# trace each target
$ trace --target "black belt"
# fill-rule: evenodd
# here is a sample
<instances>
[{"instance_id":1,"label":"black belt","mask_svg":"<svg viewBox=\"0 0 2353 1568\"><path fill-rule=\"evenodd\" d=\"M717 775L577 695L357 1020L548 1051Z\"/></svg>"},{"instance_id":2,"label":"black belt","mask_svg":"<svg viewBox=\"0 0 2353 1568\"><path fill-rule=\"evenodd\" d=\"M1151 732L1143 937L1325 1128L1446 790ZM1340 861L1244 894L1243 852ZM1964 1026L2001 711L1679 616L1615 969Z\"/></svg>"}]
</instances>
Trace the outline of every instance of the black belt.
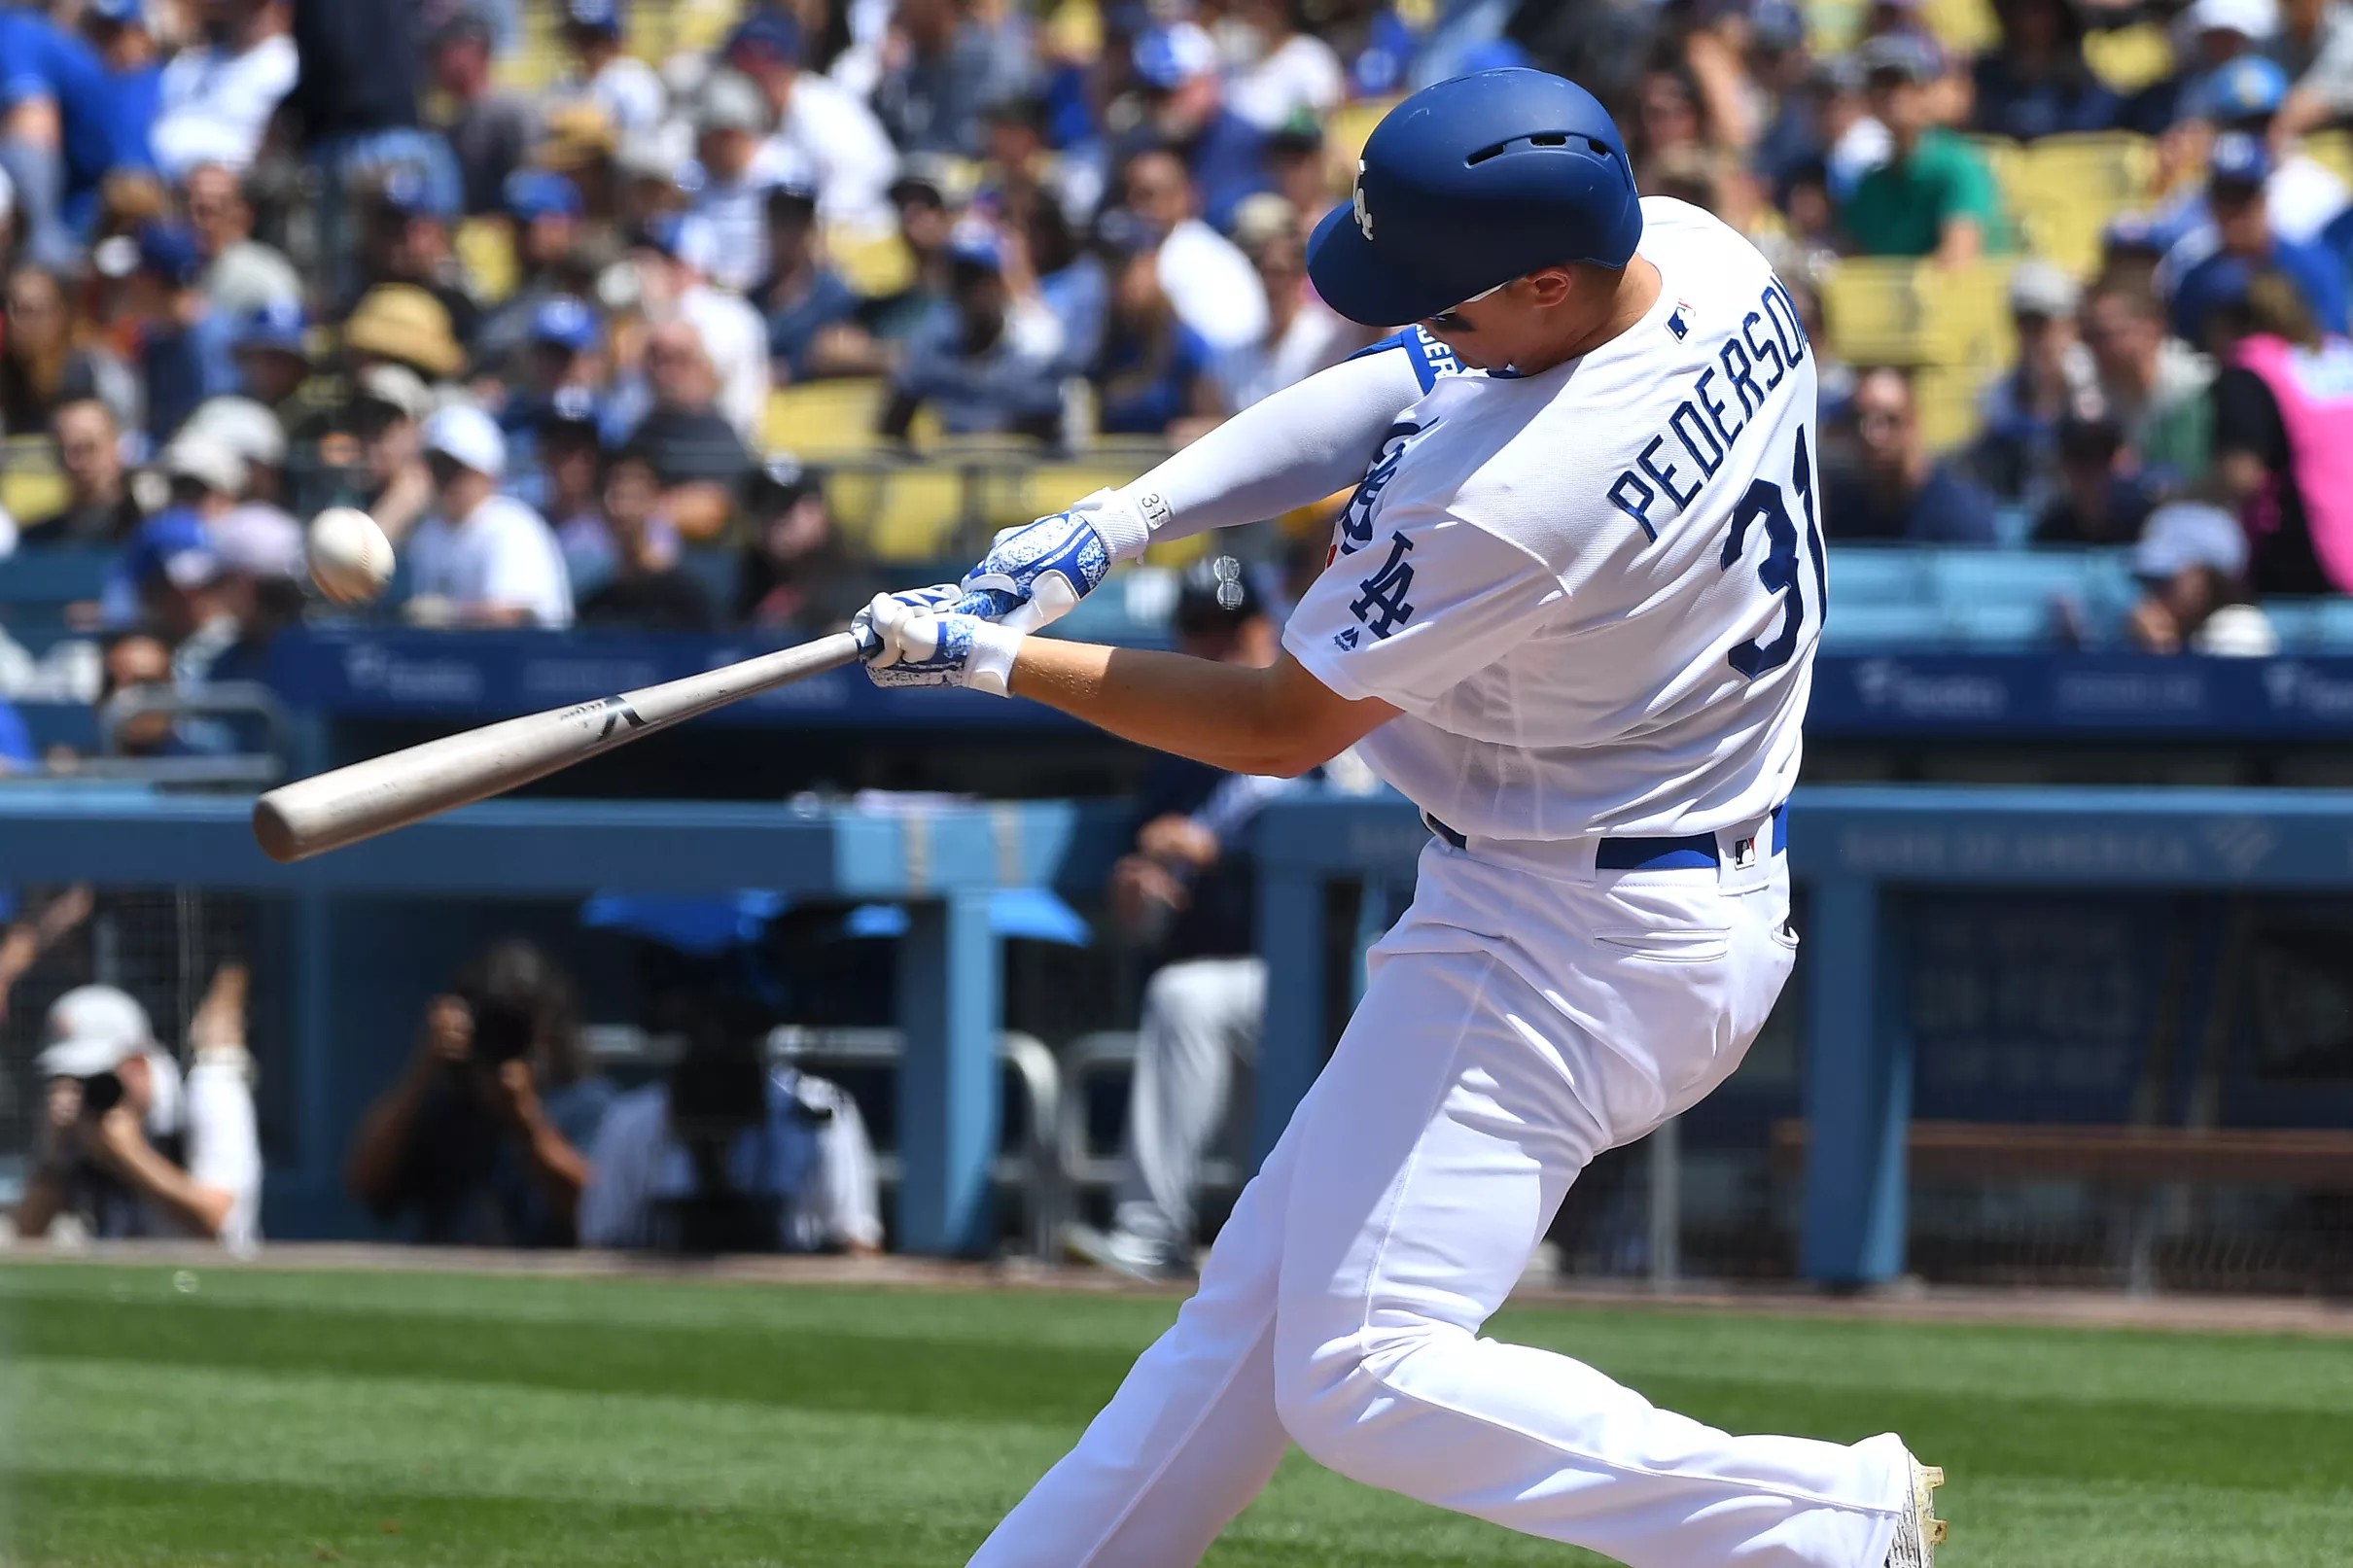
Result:
<instances>
[{"instance_id":1,"label":"black belt","mask_svg":"<svg viewBox=\"0 0 2353 1568\"><path fill-rule=\"evenodd\" d=\"M1722 863L1717 835L1704 833L1676 837L1621 837L1601 839L1597 847L1596 869L1606 871L1643 871L1714 868ZM1468 838L1425 811L1422 819L1433 834L1458 850L1467 848ZM1771 813L1771 851L1777 854L1786 849L1786 804Z\"/></svg>"}]
</instances>

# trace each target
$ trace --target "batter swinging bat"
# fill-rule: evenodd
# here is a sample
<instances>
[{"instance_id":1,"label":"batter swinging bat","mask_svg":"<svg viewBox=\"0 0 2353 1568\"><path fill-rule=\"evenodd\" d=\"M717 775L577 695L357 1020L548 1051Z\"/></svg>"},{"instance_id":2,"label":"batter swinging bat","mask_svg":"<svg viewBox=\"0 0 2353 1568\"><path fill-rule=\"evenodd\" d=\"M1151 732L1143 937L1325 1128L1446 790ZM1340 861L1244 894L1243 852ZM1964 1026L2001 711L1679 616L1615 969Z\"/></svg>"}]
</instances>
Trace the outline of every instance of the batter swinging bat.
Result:
<instances>
[{"instance_id":1,"label":"batter swinging bat","mask_svg":"<svg viewBox=\"0 0 2353 1568\"><path fill-rule=\"evenodd\" d=\"M529 783L614 748L736 701L851 663L861 651L857 635L843 631L803 645L668 682L567 708L496 722L280 786L257 799L252 817L256 839L272 859L287 863L338 849Z\"/></svg>"}]
</instances>

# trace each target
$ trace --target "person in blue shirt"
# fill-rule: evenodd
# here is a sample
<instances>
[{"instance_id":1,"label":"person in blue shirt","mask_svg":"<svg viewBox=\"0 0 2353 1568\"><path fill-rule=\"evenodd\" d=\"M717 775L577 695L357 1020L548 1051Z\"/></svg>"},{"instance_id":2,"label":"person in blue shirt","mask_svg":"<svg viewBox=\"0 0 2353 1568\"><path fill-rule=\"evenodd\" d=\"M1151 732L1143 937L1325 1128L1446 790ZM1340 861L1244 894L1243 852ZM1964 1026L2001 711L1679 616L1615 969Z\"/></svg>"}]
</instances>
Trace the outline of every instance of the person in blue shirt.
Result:
<instances>
[{"instance_id":1,"label":"person in blue shirt","mask_svg":"<svg viewBox=\"0 0 2353 1568\"><path fill-rule=\"evenodd\" d=\"M209 307L201 288L202 261L194 233L178 224L152 224L141 230L130 299L132 314L139 324L137 368L144 390L147 434L158 446L167 441L196 405L210 398L238 392L242 383L234 356L237 323Z\"/></svg>"},{"instance_id":2,"label":"person in blue shirt","mask_svg":"<svg viewBox=\"0 0 2353 1568\"><path fill-rule=\"evenodd\" d=\"M816 220L817 192L804 184L784 183L771 188L764 198L770 272L748 296L766 318L774 381L780 385L825 373L820 339L831 329L848 329L855 321L861 301L857 293L819 254Z\"/></svg>"},{"instance_id":3,"label":"person in blue shirt","mask_svg":"<svg viewBox=\"0 0 2353 1568\"><path fill-rule=\"evenodd\" d=\"M15 184L28 250L36 260L61 265L73 261L79 229L91 213L100 182L113 167L145 163L145 150L119 147L114 87L96 52L80 36L59 27L35 6L0 3L0 163Z\"/></svg>"},{"instance_id":4,"label":"person in blue shirt","mask_svg":"<svg viewBox=\"0 0 2353 1568\"><path fill-rule=\"evenodd\" d=\"M1880 366L1860 373L1847 408L1861 461L1856 467L1830 471L1825 482L1820 520L1826 534L1836 540L1877 540L1948 544L1992 544L1997 542L1994 498L1949 464L1932 457L1922 440L1912 383L1903 370Z\"/></svg>"},{"instance_id":5,"label":"person in blue shirt","mask_svg":"<svg viewBox=\"0 0 2353 1568\"><path fill-rule=\"evenodd\" d=\"M2243 296L2248 279L2258 270L2273 269L2292 282L2323 331L2342 333L2347 326L2344 264L2324 244L2293 241L2278 233L2270 222L2265 184L2271 171L2270 157L2260 139L2239 131L2216 137L2211 155L2208 201L2217 238L2217 250L2187 269L2175 285L2170 302L2173 332L2194 345L2206 345L2208 317L2217 306Z\"/></svg>"},{"instance_id":6,"label":"person in blue shirt","mask_svg":"<svg viewBox=\"0 0 2353 1568\"><path fill-rule=\"evenodd\" d=\"M159 111L163 64L144 13L144 0L88 0L82 18L83 33L101 57L111 91L111 136L116 159L125 167L152 167L151 132Z\"/></svg>"},{"instance_id":7,"label":"person in blue shirt","mask_svg":"<svg viewBox=\"0 0 2353 1568\"><path fill-rule=\"evenodd\" d=\"M2084 26L2076 9L2065 0L2005 0L1996 8L2001 23L2001 40L1974 62L1976 131L2026 141L2056 134L2104 130L2117 124L2123 113L2123 100L2092 72L2084 52Z\"/></svg>"},{"instance_id":8,"label":"person in blue shirt","mask_svg":"<svg viewBox=\"0 0 2353 1568\"><path fill-rule=\"evenodd\" d=\"M1155 256L1140 250L1121 264L1112 293L1111 309L1096 369L1099 428L1102 434L1181 437L1189 424L1196 430L1225 413L1212 369L1213 352L1204 337L1177 319L1157 279Z\"/></svg>"},{"instance_id":9,"label":"person in blue shirt","mask_svg":"<svg viewBox=\"0 0 2353 1568\"><path fill-rule=\"evenodd\" d=\"M930 406L947 435L1024 434L1050 440L1059 434L1062 412L1060 326L1043 304L1014 296L1004 279L1002 243L993 231L968 223L952 235L949 246L950 298L932 306L911 338L878 429L882 436L904 440L920 408Z\"/></svg>"},{"instance_id":10,"label":"person in blue shirt","mask_svg":"<svg viewBox=\"0 0 2353 1568\"><path fill-rule=\"evenodd\" d=\"M1235 210L1246 197L1269 187L1265 156L1266 132L1231 111L1224 102L1221 56L1208 33L1190 22L1178 22L1143 33L1135 44L1133 65L1145 108L1144 120L1122 153L1154 144L1170 146L1182 158L1199 192L1203 219L1222 233L1230 231Z\"/></svg>"}]
</instances>

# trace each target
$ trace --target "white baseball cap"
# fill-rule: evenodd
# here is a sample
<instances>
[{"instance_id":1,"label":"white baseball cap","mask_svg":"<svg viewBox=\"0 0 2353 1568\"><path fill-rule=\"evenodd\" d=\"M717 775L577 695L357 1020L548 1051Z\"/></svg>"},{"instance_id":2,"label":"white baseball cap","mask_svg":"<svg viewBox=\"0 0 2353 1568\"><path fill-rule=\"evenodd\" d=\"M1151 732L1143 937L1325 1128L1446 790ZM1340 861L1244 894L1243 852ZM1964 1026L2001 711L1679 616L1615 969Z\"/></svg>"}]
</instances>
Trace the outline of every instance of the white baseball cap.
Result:
<instances>
[{"instance_id":1,"label":"white baseball cap","mask_svg":"<svg viewBox=\"0 0 2353 1568\"><path fill-rule=\"evenodd\" d=\"M2209 567L2234 577L2245 570L2248 551L2247 540L2239 521L2228 511L2207 503L2181 501L2159 506L2148 518L2131 556L2134 575L2146 578L2169 578L2195 567Z\"/></svg>"},{"instance_id":2,"label":"white baseball cap","mask_svg":"<svg viewBox=\"0 0 2353 1568\"><path fill-rule=\"evenodd\" d=\"M143 1007L124 992L110 986L88 985L67 992L52 1005L46 1023L47 1045L35 1060L35 1071L43 1078L70 1077L81 1078L111 1070L155 1043L151 1024Z\"/></svg>"},{"instance_id":3,"label":"white baseball cap","mask_svg":"<svg viewBox=\"0 0 2353 1568\"><path fill-rule=\"evenodd\" d=\"M507 464L506 441L495 421L484 411L470 404L451 404L440 409L425 422L422 440L426 451L441 453L464 467L494 479L504 478Z\"/></svg>"},{"instance_id":4,"label":"white baseball cap","mask_svg":"<svg viewBox=\"0 0 2353 1568\"><path fill-rule=\"evenodd\" d=\"M288 454L288 438L275 413L254 399L223 395L200 403L187 421L180 439L200 435L228 448L250 465L275 469L283 468Z\"/></svg>"},{"instance_id":5,"label":"white baseball cap","mask_svg":"<svg viewBox=\"0 0 2353 1568\"><path fill-rule=\"evenodd\" d=\"M173 478L191 478L221 494L231 496L241 495L249 480L247 462L226 442L203 431L184 432L166 446L160 458L162 470Z\"/></svg>"},{"instance_id":6,"label":"white baseball cap","mask_svg":"<svg viewBox=\"0 0 2353 1568\"><path fill-rule=\"evenodd\" d=\"M2210 31L2232 31L2255 41L2266 40L2278 31L2278 15L2275 0L2195 0L2183 17L2186 29L2193 34Z\"/></svg>"}]
</instances>

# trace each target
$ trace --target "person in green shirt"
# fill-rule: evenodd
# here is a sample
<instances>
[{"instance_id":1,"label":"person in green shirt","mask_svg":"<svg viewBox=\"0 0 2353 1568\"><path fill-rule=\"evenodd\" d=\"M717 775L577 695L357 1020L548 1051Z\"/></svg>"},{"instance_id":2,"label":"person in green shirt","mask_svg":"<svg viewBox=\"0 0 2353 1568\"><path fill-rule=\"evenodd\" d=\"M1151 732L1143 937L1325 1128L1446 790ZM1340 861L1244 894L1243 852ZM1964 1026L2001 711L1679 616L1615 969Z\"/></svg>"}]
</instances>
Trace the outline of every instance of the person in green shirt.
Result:
<instances>
[{"instance_id":1,"label":"person in green shirt","mask_svg":"<svg viewBox=\"0 0 2353 1568\"><path fill-rule=\"evenodd\" d=\"M1931 44L1911 34L1891 33L1870 39L1859 52L1873 112L1888 131L1893 145L1888 160L1863 177L1841 214L1843 225L1858 255L1928 258L1948 266L1973 261L1999 240L1999 198L1989 168L1964 138L1931 121L1931 88L1940 69Z\"/></svg>"}]
</instances>

